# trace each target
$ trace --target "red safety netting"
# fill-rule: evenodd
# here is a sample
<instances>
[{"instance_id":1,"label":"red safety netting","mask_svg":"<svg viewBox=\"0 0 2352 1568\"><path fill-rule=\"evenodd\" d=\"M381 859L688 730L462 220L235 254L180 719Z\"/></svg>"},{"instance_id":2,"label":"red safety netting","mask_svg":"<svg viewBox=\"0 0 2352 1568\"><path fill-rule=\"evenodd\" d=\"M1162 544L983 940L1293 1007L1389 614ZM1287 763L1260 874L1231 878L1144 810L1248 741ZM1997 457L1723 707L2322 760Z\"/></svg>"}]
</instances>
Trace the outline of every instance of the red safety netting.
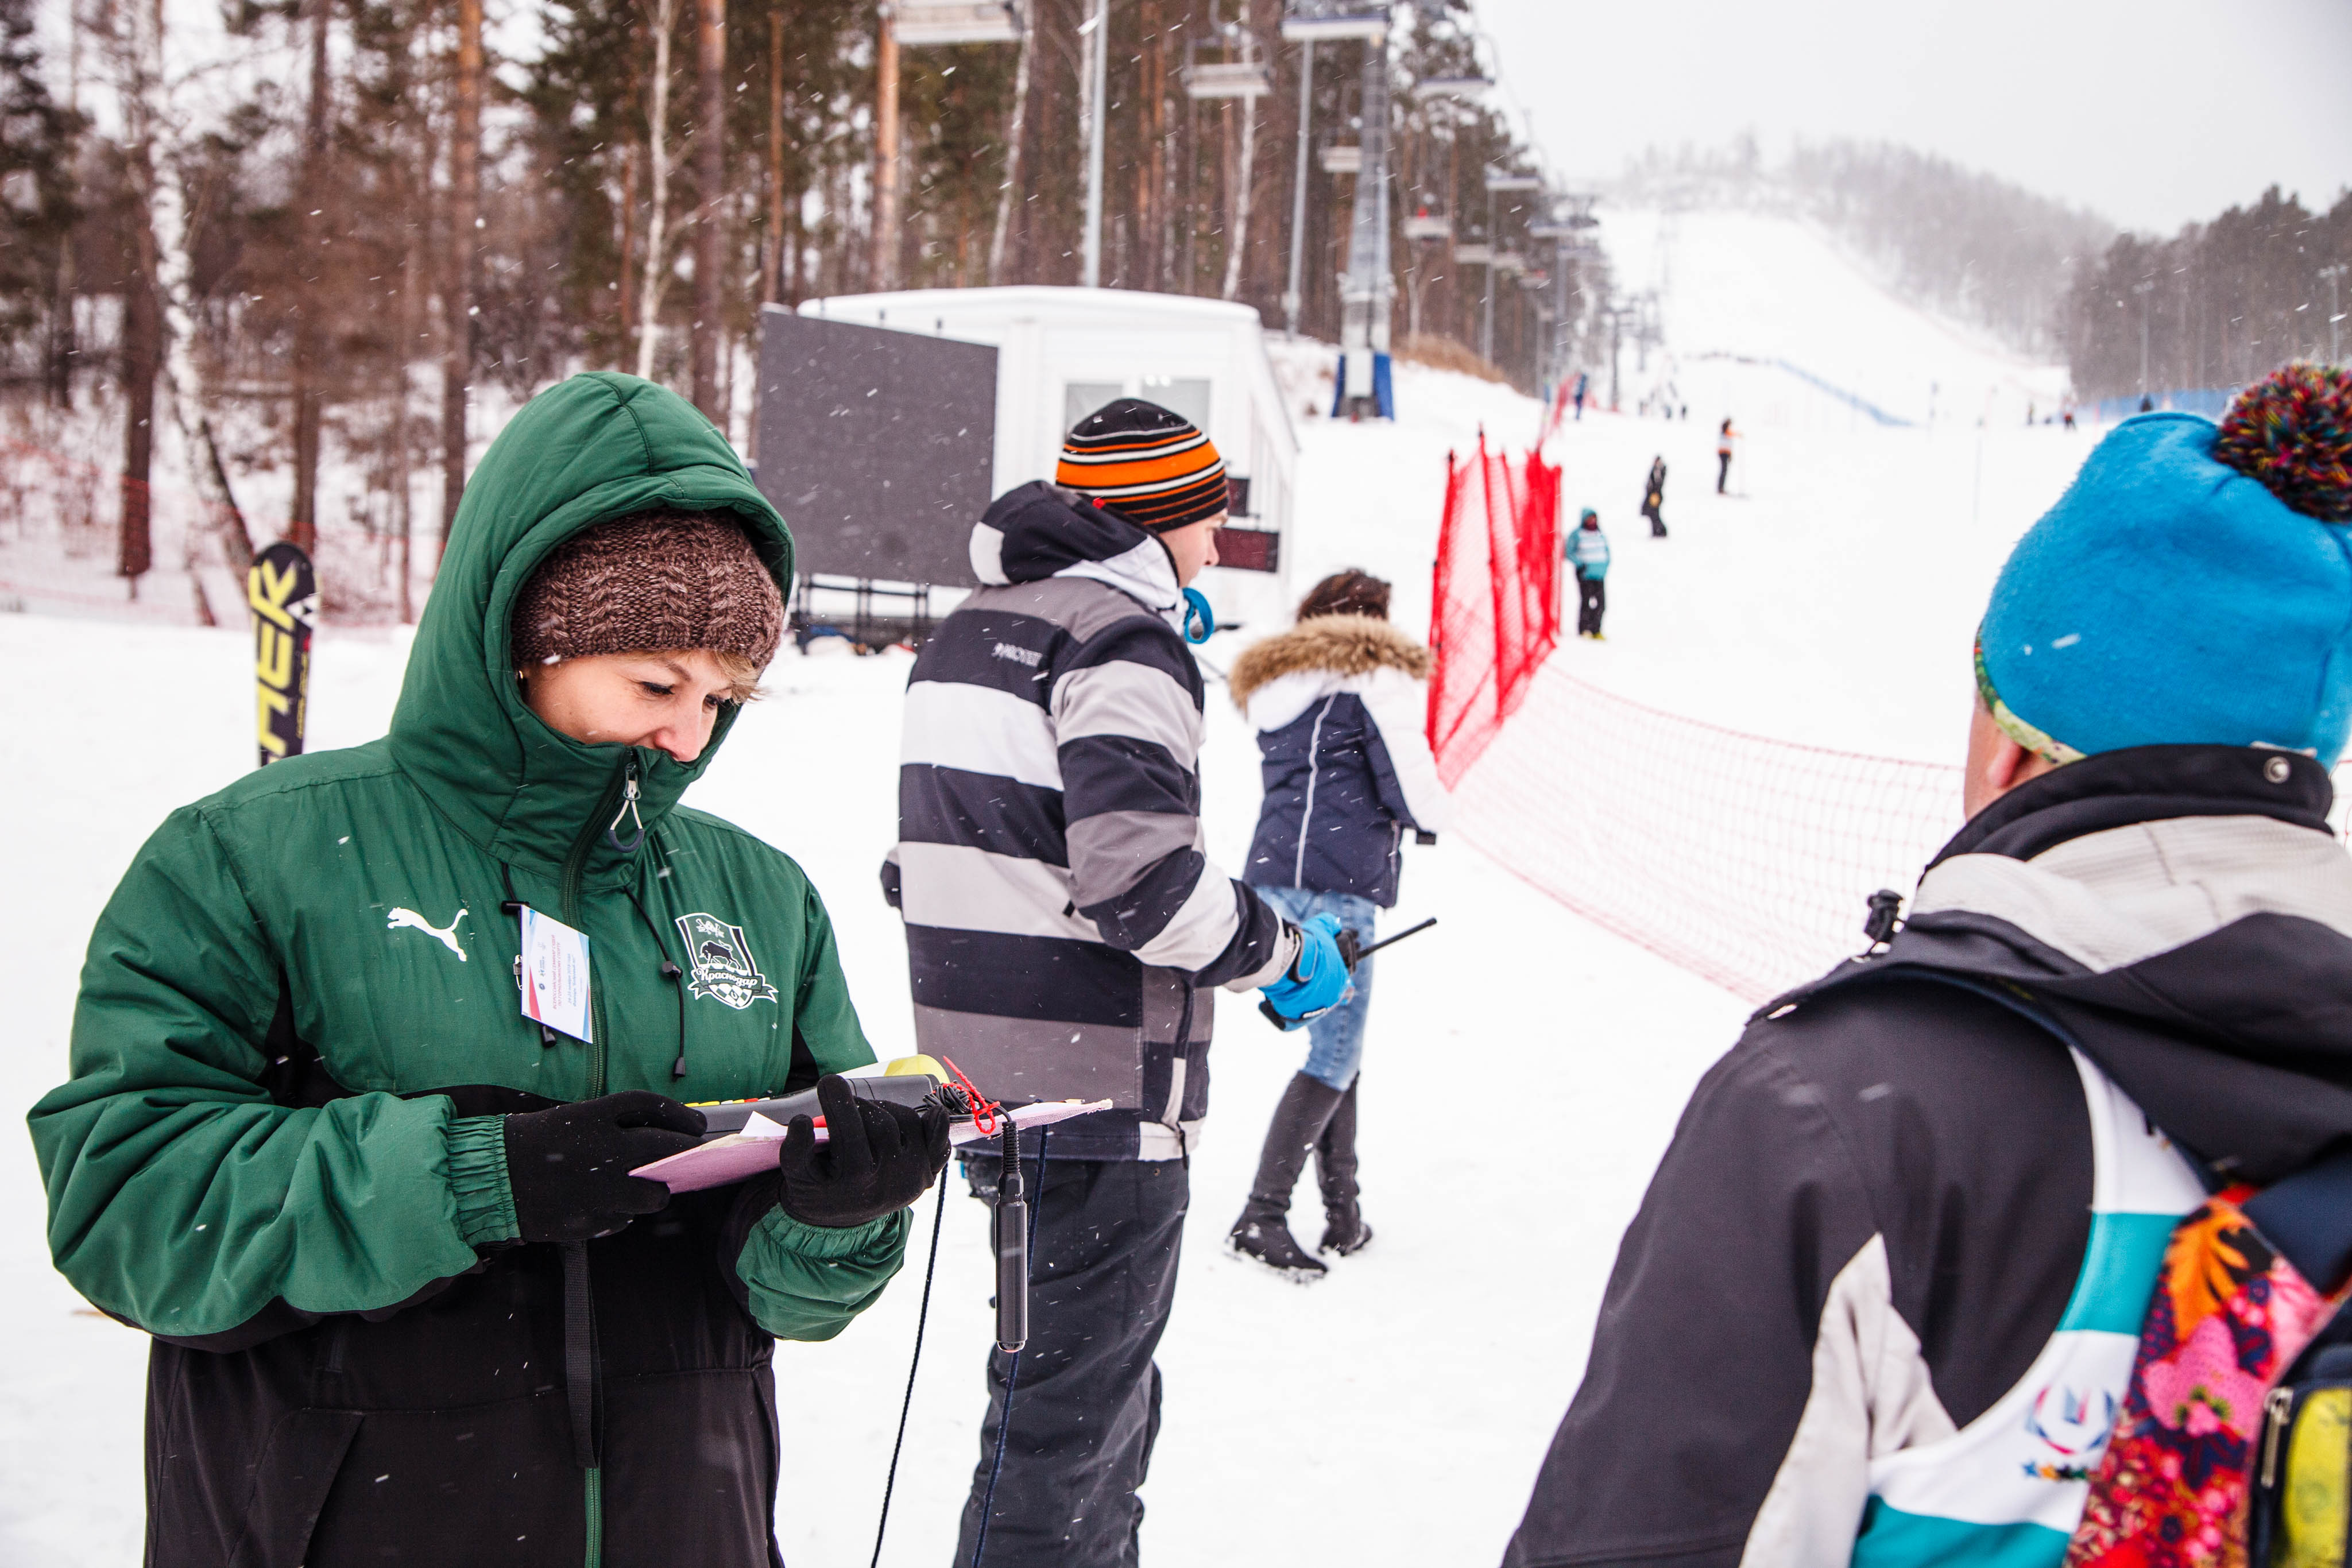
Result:
<instances>
[{"instance_id":1,"label":"red safety netting","mask_svg":"<svg viewBox=\"0 0 2352 1568\"><path fill-rule=\"evenodd\" d=\"M1532 453L1518 461L1488 451L1482 433L1476 456L1458 461L1449 453L1448 482L1435 567L1430 643L1437 659L1429 698L1428 734L1442 778L1450 788L1460 779L1525 699L1535 673L1557 644L1559 630L1559 469Z\"/></svg>"},{"instance_id":2,"label":"red safety netting","mask_svg":"<svg viewBox=\"0 0 2352 1568\"><path fill-rule=\"evenodd\" d=\"M1506 867L1578 914L1750 1001L1761 1001L1813 977L1867 946L1863 931L1871 894L1885 887L1909 895L1930 858L1964 823L1960 768L1786 743L1681 717L1612 695L1554 668L1536 680L1525 709L1456 792L1457 832ZM2336 771L2336 828L2345 835L2352 807L2352 766Z\"/></svg>"},{"instance_id":3,"label":"red safety netting","mask_svg":"<svg viewBox=\"0 0 2352 1568\"><path fill-rule=\"evenodd\" d=\"M1909 894L1927 859L1962 823L1960 768L1783 743L1676 716L1612 695L1554 668L1535 682L1525 709L1457 793L1457 831L1504 865L1583 916L1750 1000L1761 1000L1810 978L1866 945L1861 933L1870 894L1884 887Z\"/></svg>"}]
</instances>

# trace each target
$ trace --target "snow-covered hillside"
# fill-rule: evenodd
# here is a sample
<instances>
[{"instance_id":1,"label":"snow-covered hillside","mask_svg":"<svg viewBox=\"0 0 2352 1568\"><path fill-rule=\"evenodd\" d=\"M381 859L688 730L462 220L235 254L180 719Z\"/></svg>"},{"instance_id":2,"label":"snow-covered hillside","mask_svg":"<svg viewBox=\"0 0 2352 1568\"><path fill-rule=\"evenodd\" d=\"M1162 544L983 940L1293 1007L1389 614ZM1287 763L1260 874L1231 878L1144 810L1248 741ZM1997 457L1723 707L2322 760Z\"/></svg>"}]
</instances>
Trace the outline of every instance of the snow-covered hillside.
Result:
<instances>
[{"instance_id":1,"label":"snow-covered hillside","mask_svg":"<svg viewBox=\"0 0 2352 1568\"><path fill-rule=\"evenodd\" d=\"M1302 1051L1236 1004L1222 1018L1210 1137L1196 1162L1183 1284L1161 1358L1168 1386L1143 1542L1152 1563L1493 1563L1576 1381L1614 1247L1696 1076L1736 1035L1739 1001L1568 915L1475 851L1453 842L1410 857L1397 923L1438 914L1440 928L1383 958L1363 1087L1365 1205L1380 1239L1304 1291L1233 1261L1217 1245L1244 1197L1265 1117ZM2092 439L2008 422L1899 429L1828 419L1727 379L1712 403L1689 368L1703 350L1797 352L1854 287L1826 247L1753 217L1690 215L1651 231L1689 422L1591 413L1556 440L1570 505L1597 507L1618 546L1606 643L1568 643L1555 666L1661 706L1768 735L1931 758L1953 757L1966 710L1968 636L2006 545L2062 487ZM16 897L0 916L0 988L13 1002L0 1099L23 1108L61 1076L77 967L92 920L131 853L169 809L226 783L250 764L249 645L242 632L0 615L0 656L32 674L0 698ZM0 1165L0 1323L14 1354L0 1392L0 1562L71 1567L132 1562L140 1552L142 1336L89 1312L47 1265L37 1173L24 1144ZM833 910L862 1017L886 1053L910 1044L904 946L874 876L893 833L898 711L907 657L803 659L787 652L694 803L731 817L802 859ZM1493 385L1400 366L1395 426L1305 419L1297 587L1336 565L1362 565L1396 580L1399 621L1423 628L1446 453L1488 436L1520 448L1539 427L1537 405ZM866 1560L912 1333L928 1199L907 1276L837 1342L779 1350L786 1459L779 1531L788 1562L839 1565ZM983 1210L955 1193L886 1563L942 1561L974 1461L989 1317ZM318 643L312 744L347 745L381 732L401 678L404 634L328 630ZM1940 330L1877 296L1880 323L1812 356L1822 374L1883 390L1959 374L1925 348ZM1205 805L1215 853L1238 863L1257 806L1254 746L1213 687ZM1669 460L1668 540L1643 538L1632 514L1653 453ZM1729 498L1713 497L1712 427L1728 414L1746 434ZM1305 344L1280 352L1303 409L1328 352ZM1628 224L1619 276L1644 277ZM1538 1108L1504 1136L1497 1106ZM1228 634L1206 652L1222 669L1239 645Z\"/></svg>"}]
</instances>

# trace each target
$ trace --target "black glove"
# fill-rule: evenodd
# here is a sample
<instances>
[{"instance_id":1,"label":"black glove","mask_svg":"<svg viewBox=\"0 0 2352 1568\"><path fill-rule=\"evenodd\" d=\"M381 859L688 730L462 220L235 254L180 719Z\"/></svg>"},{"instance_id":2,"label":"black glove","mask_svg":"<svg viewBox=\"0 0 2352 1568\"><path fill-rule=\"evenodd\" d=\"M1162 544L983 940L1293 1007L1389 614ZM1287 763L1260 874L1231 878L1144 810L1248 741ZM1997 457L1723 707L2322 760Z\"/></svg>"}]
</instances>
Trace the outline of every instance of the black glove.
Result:
<instances>
[{"instance_id":1,"label":"black glove","mask_svg":"<svg viewBox=\"0 0 2352 1568\"><path fill-rule=\"evenodd\" d=\"M945 1165L950 1148L948 1116L933 1104L914 1107L858 1098L842 1077L829 1074L819 1081L817 1093L829 1134L826 1145L816 1144L813 1120L805 1114L793 1118L780 1151L781 1206L790 1217L814 1227L845 1228L863 1225L908 1206L928 1189Z\"/></svg>"},{"instance_id":2,"label":"black glove","mask_svg":"<svg viewBox=\"0 0 2352 1568\"><path fill-rule=\"evenodd\" d=\"M629 1170L697 1146L705 1127L702 1114L666 1097L640 1089L535 1112L508 1115L503 1127L509 1176L520 1239L526 1242L575 1242L615 1233L635 1217L661 1210L669 1202L669 1190L659 1181L630 1176Z\"/></svg>"}]
</instances>

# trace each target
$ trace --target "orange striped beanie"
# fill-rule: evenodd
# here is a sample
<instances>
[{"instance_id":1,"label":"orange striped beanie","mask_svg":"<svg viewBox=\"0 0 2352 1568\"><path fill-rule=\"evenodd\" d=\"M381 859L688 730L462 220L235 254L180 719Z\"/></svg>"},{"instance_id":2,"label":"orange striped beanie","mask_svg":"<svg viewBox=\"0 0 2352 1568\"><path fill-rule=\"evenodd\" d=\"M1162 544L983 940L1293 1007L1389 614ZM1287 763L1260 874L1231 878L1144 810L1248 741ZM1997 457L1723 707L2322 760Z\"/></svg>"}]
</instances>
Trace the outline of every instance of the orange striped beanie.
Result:
<instances>
[{"instance_id":1,"label":"orange striped beanie","mask_svg":"<svg viewBox=\"0 0 2352 1568\"><path fill-rule=\"evenodd\" d=\"M1056 483L1094 499L1103 507L1150 531L1174 529L1228 511L1226 467L1215 446L1197 425L1163 407L1137 399L1122 397L1083 419L1066 436L1056 472Z\"/></svg>"}]
</instances>

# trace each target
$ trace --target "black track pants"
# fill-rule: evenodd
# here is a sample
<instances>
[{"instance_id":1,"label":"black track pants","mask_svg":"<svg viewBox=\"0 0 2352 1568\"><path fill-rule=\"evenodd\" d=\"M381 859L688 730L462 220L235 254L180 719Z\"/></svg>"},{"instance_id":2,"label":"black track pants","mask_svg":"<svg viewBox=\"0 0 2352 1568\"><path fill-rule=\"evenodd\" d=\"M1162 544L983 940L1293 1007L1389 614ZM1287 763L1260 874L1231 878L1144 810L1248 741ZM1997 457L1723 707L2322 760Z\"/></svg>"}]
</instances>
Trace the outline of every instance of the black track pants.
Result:
<instances>
[{"instance_id":1,"label":"black track pants","mask_svg":"<svg viewBox=\"0 0 2352 1568\"><path fill-rule=\"evenodd\" d=\"M1600 635L1605 607L1605 582L1603 579L1585 577L1580 574L1577 580L1580 596L1580 601L1578 629L1580 634Z\"/></svg>"},{"instance_id":2,"label":"black track pants","mask_svg":"<svg viewBox=\"0 0 2352 1568\"><path fill-rule=\"evenodd\" d=\"M1030 1340L1020 1356L1002 1472L997 1480L982 1563L999 1568L1133 1568L1143 1507L1135 1493L1145 1479L1159 1426L1160 1377L1152 1357L1171 1310L1189 1186L1184 1164L1175 1161L1048 1161L1041 1196L1034 1160L1024 1163L1031 1203L1039 1207L1031 1264ZM992 1351L987 1374L991 1402L982 1432L982 1453L963 1516L953 1568L971 1568L1005 1406L1006 1378L1012 1357ZM967 1165L974 1196L992 1202L1003 1162L974 1157Z\"/></svg>"},{"instance_id":3,"label":"black track pants","mask_svg":"<svg viewBox=\"0 0 2352 1568\"><path fill-rule=\"evenodd\" d=\"M1731 454L1727 452L1718 453L1719 464L1717 491L1719 495L1726 493L1728 469L1731 460Z\"/></svg>"}]
</instances>

